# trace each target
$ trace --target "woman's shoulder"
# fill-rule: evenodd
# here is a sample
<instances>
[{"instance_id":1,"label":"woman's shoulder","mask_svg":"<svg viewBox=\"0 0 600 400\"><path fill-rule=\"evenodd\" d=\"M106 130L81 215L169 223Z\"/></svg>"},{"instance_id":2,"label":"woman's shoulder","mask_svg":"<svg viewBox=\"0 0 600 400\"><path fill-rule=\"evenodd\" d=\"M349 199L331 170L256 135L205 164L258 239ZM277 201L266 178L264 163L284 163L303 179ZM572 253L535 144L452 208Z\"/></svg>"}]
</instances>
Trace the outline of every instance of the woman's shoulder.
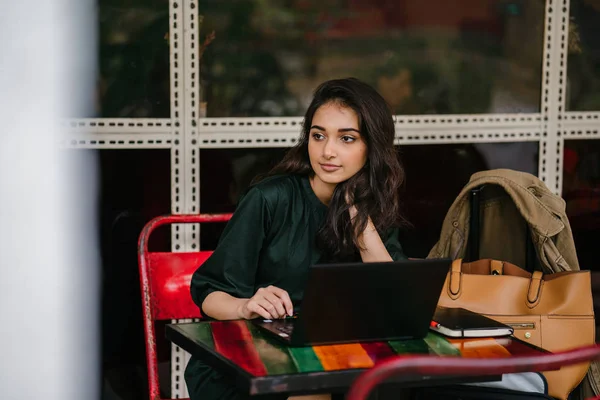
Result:
<instances>
[{"instance_id":1,"label":"woman's shoulder","mask_svg":"<svg viewBox=\"0 0 600 400\"><path fill-rule=\"evenodd\" d=\"M255 190L260 192L267 201L276 201L282 198L287 198L295 196L301 188L302 183L301 182L302 177L298 175L288 174L280 175L270 176L261 180L249 188L249 191Z\"/></svg>"}]
</instances>

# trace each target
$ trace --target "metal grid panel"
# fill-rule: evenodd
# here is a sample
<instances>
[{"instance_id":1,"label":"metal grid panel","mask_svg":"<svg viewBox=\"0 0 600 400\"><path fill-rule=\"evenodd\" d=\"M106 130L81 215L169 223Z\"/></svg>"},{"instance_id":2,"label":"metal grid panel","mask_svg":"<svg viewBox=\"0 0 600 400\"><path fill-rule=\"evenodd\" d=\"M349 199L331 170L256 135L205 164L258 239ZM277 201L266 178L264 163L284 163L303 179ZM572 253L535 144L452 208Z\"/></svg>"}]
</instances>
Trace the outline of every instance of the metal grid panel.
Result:
<instances>
[{"instance_id":1,"label":"metal grid panel","mask_svg":"<svg viewBox=\"0 0 600 400\"><path fill-rule=\"evenodd\" d=\"M523 142L539 141L541 136L541 129L537 129L527 130L519 128L513 128L483 129L475 127L471 127L464 129L450 129L441 131L415 132L407 134L402 134L397 132L395 144L422 144L467 143L488 143Z\"/></svg>"},{"instance_id":2,"label":"metal grid panel","mask_svg":"<svg viewBox=\"0 0 600 400\"><path fill-rule=\"evenodd\" d=\"M566 78L566 52L568 37L569 5L568 0L547 0L546 7L544 38L542 93L541 103L542 107L543 127L542 140L540 145L539 170L540 177L553 192L560 194L562 187L562 157L563 143L560 134L562 127L561 123L564 114Z\"/></svg>"},{"instance_id":3,"label":"metal grid panel","mask_svg":"<svg viewBox=\"0 0 600 400\"><path fill-rule=\"evenodd\" d=\"M562 133L562 138L565 140L582 139L580 140L591 139L600 139L600 126L596 125L597 126L591 126L580 128L573 128L566 130Z\"/></svg>"},{"instance_id":4,"label":"metal grid panel","mask_svg":"<svg viewBox=\"0 0 600 400\"><path fill-rule=\"evenodd\" d=\"M186 184L186 175L188 171L185 154L185 130L182 125L185 117L185 108L181 101L183 93L181 88L185 87L184 64L183 60L187 51L181 51L185 42L184 35L185 13L182 9L182 2L178 0L172 0L169 4L171 46L170 48L171 84L170 92L171 98L171 117L173 121L173 143L171 149L171 210L173 214L182 214L186 212L185 192ZM172 251L181 251L185 250L185 225L175 224L172 228ZM185 367L179 357L180 349L171 344L171 369ZM182 373L178 376L171 372L171 392L172 396L177 392L173 389L178 389L178 379L184 380Z\"/></svg>"},{"instance_id":5,"label":"metal grid panel","mask_svg":"<svg viewBox=\"0 0 600 400\"><path fill-rule=\"evenodd\" d=\"M541 136L541 128L537 127L529 129L507 127L494 129L475 126L466 126L461 129L452 128L446 129L428 129L410 130L396 127L396 143L423 144L495 142L539 141ZM207 134L202 133L197 146L201 148L233 148L288 147L293 145L297 142L298 132L275 131L258 133L246 132L234 132Z\"/></svg>"},{"instance_id":6,"label":"metal grid panel","mask_svg":"<svg viewBox=\"0 0 600 400\"><path fill-rule=\"evenodd\" d=\"M170 133L139 133L127 135L122 133L100 133L96 132L92 133L79 132L70 134L64 139L59 142L60 146L64 148L95 149L142 149L165 148L171 148L172 142Z\"/></svg>"},{"instance_id":7,"label":"metal grid panel","mask_svg":"<svg viewBox=\"0 0 600 400\"><path fill-rule=\"evenodd\" d=\"M395 125L397 130L418 130L422 129L431 130L441 129L486 128L503 128L507 127L529 129L536 129L542 125L542 115L538 113L530 114L496 114L466 115L435 115L395 116ZM247 133L258 134L275 134L284 135L291 133L297 136L301 128L302 122L302 117L270 117L268 118L202 118L197 121L200 131L200 137L202 141L208 135L241 134Z\"/></svg>"},{"instance_id":8,"label":"metal grid panel","mask_svg":"<svg viewBox=\"0 0 600 400\"><path fill-rule=\"evenodd\" d=\"M554 83L557 87L557 94L556 107L558 107L557 118L556 124L552 125L556 127L556 136L549 134L549 141L554 141L556 148L550 148L549 157L554 158L554 163L552 173L555 177L554 193L562 195L562 187L563 175L562 177L563 163L564 140L561 133L564 131L563 122L565 118L566 106L567 66L567 59L568 39L570 15L569 14L570 0L562 0L554 7L558 24L555 30L556 41L554 48L556 51L556 59L551 62L551 67L554 69L558 79Z\"/></svg>"},{"instance_id":9,"label":"metal grid panel","mask_svg":"<svg viewBox=\"0 0 600 400\"><path fill-rule=\"evenodd\" d=\"M190 354L178 346L171 344L171 398L177 399L182 398L188 398L189 394L185 383L184 376L185 369L191 357ZM183 319L179 320L172 320L172 323L187 323L200 321L198 319Z\"/></svg>"},{"instance_id":10,"label":"metal grid panel","mask_svg":"<svg viewBox=\"0 0 600 400\"><path fill-rule=\"evenodd\" d=\"M198 5L196 0L184 0L185 18L185 52L184 57L185 91L185 164L186 168L185 201L186 212L194 214L198 212L199 171L198 152L196 148L196 141L198 127L200 88L198 76L199 62L198 58L199 42L199 36ZM197 224L189 225L189 235L186 242L189 251L198 247L196 232L198 228Z\"/></svg>"},{"instance_id":11,"label":"metal grid panel","mask_svg":"<svg viewBox=\"0 0 600 400\"><path fill-rule=\"evenodd\" d=\"M183 168L185 173L182 179L183 185L176 195L182 204L177 213L187 213L194 214L199 212L199 170L199 152L196 146L199 90L197 77L198 65L197 55L198 43L198 29L197 2L193 0L181 0L180 5L183 12L183 22L182 20L184 38L183 45L183 64L182 73L185 83L183 93L183 114L181 118L184 135L182 138L180 147L182 164L173 164L172 168ZM189 396L184 379L184 370L191 356L177 345L171 344L171 398L185 398ZM192 251L199 248L199 229L198 224L185 224L177 235L178 239L177 251ZM180 320L175 322L190 322L185 320Z\"/></svg>"},{"instance_id":12,"label":"metal grid panel","mask_svg":"<svg viewBox=\"0 0 600 400\"><path fill-rule=\"evenodd\" d=\"M440 115L396 116L397 125L404 126L412 126L431 125L443 127L461 127L467 125L474 125L487 128L509 126L532 127L536 127L540 125L542 118L541 113L529 113L525 114L480 114L472 115L468 114L454 115Z\"/></svg>"},{"instance_id":13,"label":"metal grid panel","mask_svg":"<svg viewBox=\"0 0 600 400\"><path fill-rule=\"evenodd\" d=\"M566 112L563 119L565 126L571 127L580 125L593 124L600 127L600 112Z\"/></svg>"},{"instance_id":14,"label":"metal grid panel","mask_svg":"<svg viewBox=\"0 0 600 400\"><path fill-rule=\"evenodd\" d=\"M178 214L184 213L184 207L185 203L182 195L185 186L184 181L186 169L184 165L184 159L183 155L184 147L184 133L180 123L183 119L183 108L180 100L181 96L181 89L184 81L183 77L182 52L183 23L184 17L181 11L180 2L177 0L171 0L169 4L170 42L170 93L172 128L172 133L173 139L171 149L171 213ZM180 225L176 224L172 226L172 250L177 251L181 249L183 245L182 231L183 229Z\"/></svg>"},{"instance_id":15,"label":"metal grid panel","mask_svg":"<svg viewBox=\"0 0 600 400\"><path fill-rule=\"evenodd\" d=\"M185 169L183 155L184 133L180 123L183 119L183 108L180 100L181 96L181 88L184 82L183 75L183 66L181 60L183 55L181 49L183 44L182 40L183 34L183 23L184 17L181 11L180 2L177 0L171 0L169 4L170 42L170 95L171 107L172 133L173 139L171 151L171 179L172 198L171 211L175 214L179 214L183 212L184 206L184 202L181 194L184 188ZM182 244L180 236L176 234L179 230L179 226L175 226L173 234L173 250L181 248Z\"/></svg>"},{"instance_id":16,"label":"metal grid panel","mask_svg":"<svg viewBox=\"0 0 600 400\"><path fill-rule=\"evenodd\" d=\"M89 132L94 133L117 133L121 134L138 133L170 133L172 124L170 119L147 119L125 118L96 118L94 119L67 119L60 121L60 127L66 130L67 133L85 133Z\"/></svg>"}]
</instances>

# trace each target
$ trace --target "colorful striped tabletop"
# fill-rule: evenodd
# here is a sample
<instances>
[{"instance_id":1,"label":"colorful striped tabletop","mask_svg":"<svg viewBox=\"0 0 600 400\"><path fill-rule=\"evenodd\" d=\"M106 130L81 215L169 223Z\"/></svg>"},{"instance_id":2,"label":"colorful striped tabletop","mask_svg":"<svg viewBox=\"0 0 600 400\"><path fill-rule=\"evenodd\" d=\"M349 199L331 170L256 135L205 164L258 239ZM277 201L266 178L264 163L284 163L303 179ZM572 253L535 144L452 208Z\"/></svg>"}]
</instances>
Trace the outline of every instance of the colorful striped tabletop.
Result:
<instances>
[{"instance_id":1,"label":"colorful striped tabletop","mask_svg":"<svg viewBox=\"0 0 600 400\"><path fill-rule=\"evenodd\" d=\"M431 331L423 340L413 340L382 342L372 342L305 347L291 347L265 336L258 328L248 321L213 321L171 326L178 333L197 346L233 364L253 377L261 377L330 371L355 370L369 368L379 361L395 355L426 354L437 356L483 357L506 357L519 354L537 354L540 350L514 339L508 338L462 339L448 339ZM171 338L174 342L189 351L185 345Z\"/></svg>"}]
</instances>

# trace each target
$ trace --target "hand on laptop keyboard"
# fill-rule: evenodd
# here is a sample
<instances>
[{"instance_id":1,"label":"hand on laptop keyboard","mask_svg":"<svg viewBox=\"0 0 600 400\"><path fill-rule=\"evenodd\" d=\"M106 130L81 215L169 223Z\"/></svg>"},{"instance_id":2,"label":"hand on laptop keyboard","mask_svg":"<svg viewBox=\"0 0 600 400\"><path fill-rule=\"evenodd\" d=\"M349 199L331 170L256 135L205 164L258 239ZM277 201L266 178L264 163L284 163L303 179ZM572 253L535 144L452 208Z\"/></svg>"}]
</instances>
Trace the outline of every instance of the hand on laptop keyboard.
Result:
<instances>
[{"instance_id":1,"label":"hand on laptop keyboard","mask_svg":"<svg viewBox=\"0 0 600 400\"><path fill-rule=\"evenodd\" d=\"M284 290L274 286L258 289L254 296L244 302L241 306L238 312L241 318L248 319L252 319L258 317L269 319L277 319L293 315L293 306L288 293Z\"/></svg>"}]
</instances>

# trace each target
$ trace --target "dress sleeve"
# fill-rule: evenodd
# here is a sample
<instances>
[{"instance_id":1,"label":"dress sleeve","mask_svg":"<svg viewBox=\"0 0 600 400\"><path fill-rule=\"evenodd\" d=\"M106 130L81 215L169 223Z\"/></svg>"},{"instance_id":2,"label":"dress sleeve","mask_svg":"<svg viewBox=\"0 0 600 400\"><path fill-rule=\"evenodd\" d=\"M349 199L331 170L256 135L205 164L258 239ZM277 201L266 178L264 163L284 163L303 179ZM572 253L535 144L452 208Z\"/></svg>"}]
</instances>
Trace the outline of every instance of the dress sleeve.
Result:
<instances>
[{"instance_id":1,"label":"dress sleeve","mask_svg":"<svg viewBox=\"0 0 600 400\"><path fill-rule=\"evenodd\" d=\"M254 293L255 279L262 247L270 225L270 213L268 205L260 189L254 187L240 201L234 214L225 229L214 252L193 274L191 282L191 294L194 302L201 308L206 296L215 291L222 291L238 298L250 298Z\"/></svg>"},{"instance_id":2,"label":"dress sleeve","mask_svg":"<svg viewBox=\"0 0 600 400\"><path fill-rule=\"evenodd\" d=\"M406 260L407 258L403 251L398 239L399 235L399 228L392 228L387 231L386 237L384 241L384 244L390 255L394 261Z\"/></svg>"}]
</instances>

